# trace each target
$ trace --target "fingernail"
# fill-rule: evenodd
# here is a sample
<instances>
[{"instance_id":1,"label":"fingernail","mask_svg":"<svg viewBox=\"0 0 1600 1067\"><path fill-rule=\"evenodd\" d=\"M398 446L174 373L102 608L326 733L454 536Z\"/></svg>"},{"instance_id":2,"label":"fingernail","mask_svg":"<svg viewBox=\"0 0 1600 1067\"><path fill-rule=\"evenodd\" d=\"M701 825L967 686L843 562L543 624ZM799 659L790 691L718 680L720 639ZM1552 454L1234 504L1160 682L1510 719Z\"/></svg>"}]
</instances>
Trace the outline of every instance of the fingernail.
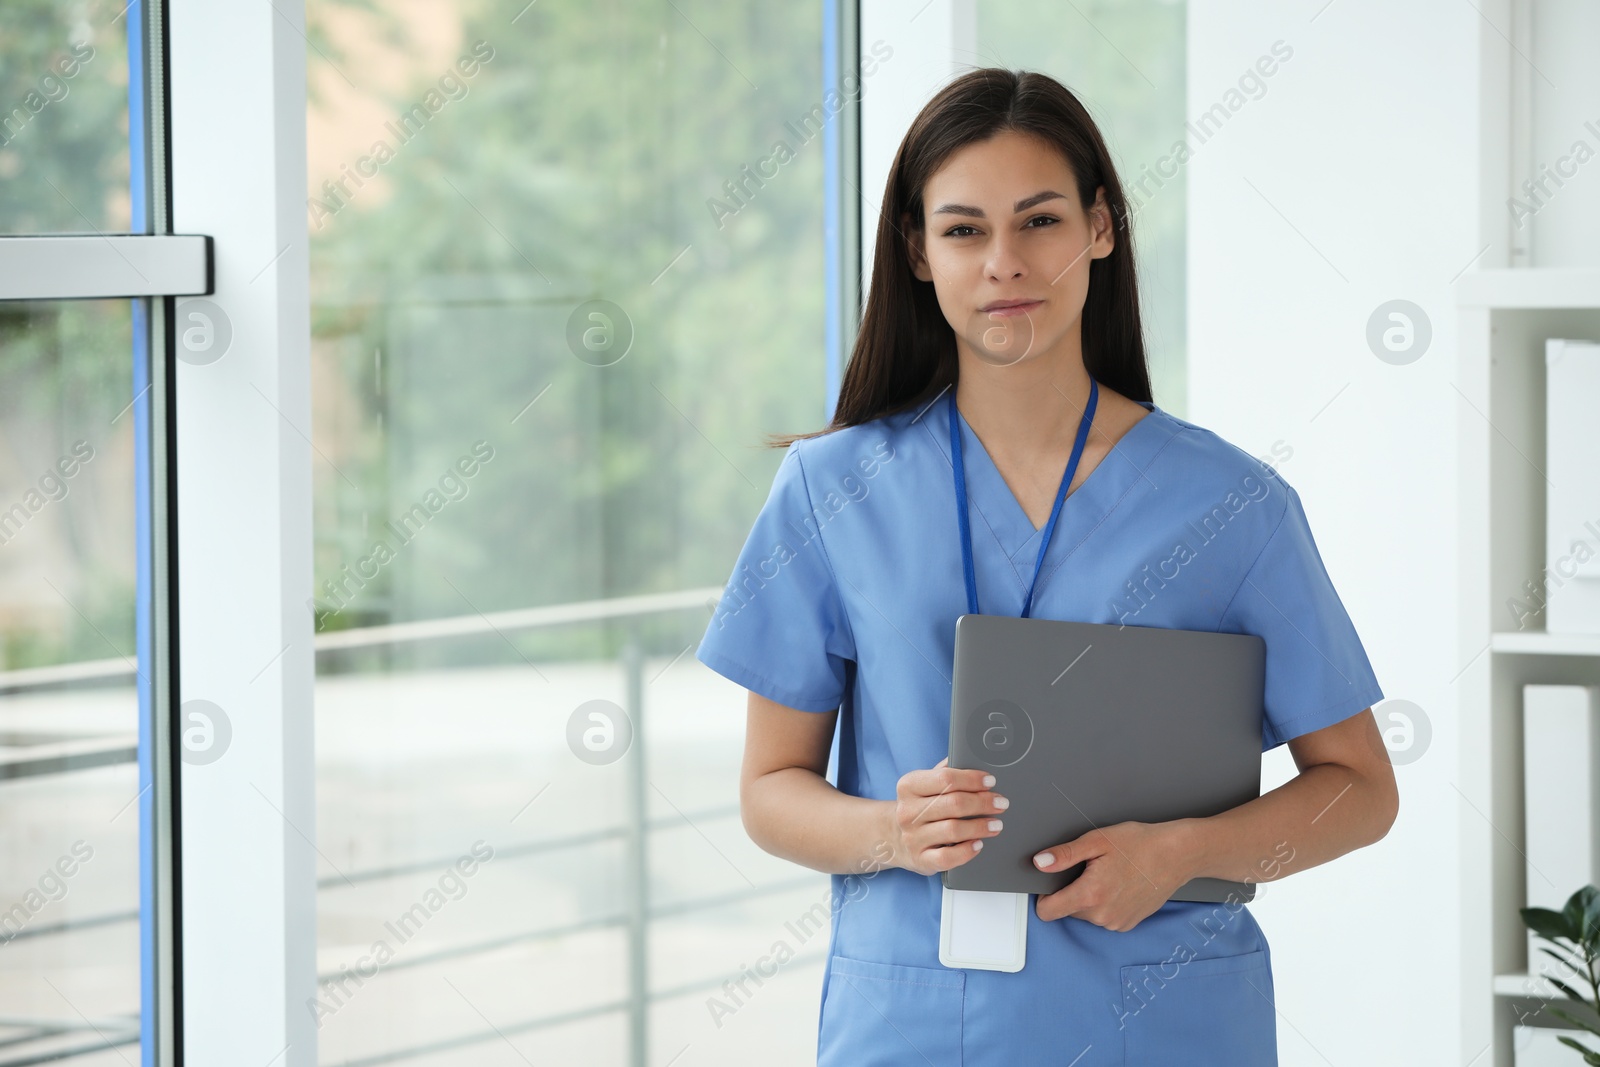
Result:
<instances>
[{"instance_id":1,"label":"fingernail","mask_svg":"<svg viewBox=\"0 0 1600 1067\"><path fill-rule=\"evenodd\" d=\"M974 840L973 845L975 851L980 851L983 846L983 840Z\"/></svg>"},{"instance_id":2,"label":"fingernail","mask_svg":"<svg viewBox=\"0 0 1600 1067\"><path fill-rule=\"evenodd\" d=\"M1035 864L1041 868L1050 865L1053 861L1053 857L1051 853L1047 851L1036 854L1034 859Z\"/></svg>"},{"instance_id":3,"label":"fingernail","mask_svg":"<svg viewBox=\"0 0 1600 1067\"><path fill-rule=\"evenodd\" d=\"M983 780L983 784L985 788L992 787L995 783L996 780L994 775L990 774L985 776Z\"/></svg>"},{"instance_id":4,"label":"fingernail","mask_svg":"<svg viewBox=\"0 0 1600 1067\"><path fill-rule=\"evenodd\" d=\"M1003 810L1009 807L1009 799L1003 796L997 796L994 799L994 805L998 810Z\"/></svg>"},{"instance_id":5,"label":"fingernail","mask_svg":"<svg viewBox=\"0 0 1600 1067\"><path fill-rule=\"evenodd\" d=\"M1000 831L1003 826L1002 820L996 819L990 819L988 825L990 830L996 832Z\"/></svg>"}]
</instances>

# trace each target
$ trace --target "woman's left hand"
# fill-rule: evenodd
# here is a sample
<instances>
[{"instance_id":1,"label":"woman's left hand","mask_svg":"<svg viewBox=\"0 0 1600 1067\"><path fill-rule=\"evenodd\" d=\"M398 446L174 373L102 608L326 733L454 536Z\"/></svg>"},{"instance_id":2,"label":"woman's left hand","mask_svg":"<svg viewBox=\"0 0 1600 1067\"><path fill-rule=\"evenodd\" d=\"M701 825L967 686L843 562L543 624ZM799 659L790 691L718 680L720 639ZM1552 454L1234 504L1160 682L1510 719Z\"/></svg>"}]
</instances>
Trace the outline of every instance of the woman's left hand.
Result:
<instances>
[{"instance_id":1,"label":"woman's left hand","mask_svg":"<svg viewBox=\"0 0 1600 1067\"><path fill-rule=\"evenodd\" d=\"M1057 873L1087 860L1087 866L1073 882L1054 893L1038 895L1036 914L1046 922L1072 915L1117 932L1130 930L1165 903L1189 878L1181 863L1181 850L1174 823L1122 822L1087 832L1076 839L1047 850L1052 860L1036 868Z\"/></svg>"}]
</instances>

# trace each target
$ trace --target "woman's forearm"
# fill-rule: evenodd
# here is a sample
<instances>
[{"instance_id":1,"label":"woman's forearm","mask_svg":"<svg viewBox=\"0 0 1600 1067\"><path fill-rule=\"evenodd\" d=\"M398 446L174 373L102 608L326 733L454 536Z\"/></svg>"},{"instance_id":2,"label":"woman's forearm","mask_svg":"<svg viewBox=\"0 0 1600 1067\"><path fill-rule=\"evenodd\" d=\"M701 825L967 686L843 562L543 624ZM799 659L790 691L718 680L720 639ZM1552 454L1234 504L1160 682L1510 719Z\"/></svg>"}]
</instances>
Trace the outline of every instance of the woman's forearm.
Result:
<instances>
[{"instance_id":1,"label":"woman's forearm","mask_svg":"<svg viewBox=\"0 0 1600 1067\"><path fill-rule=\"evenodd\" d=\"M1256 882L1270 881L1325 862L1382 838L1394 819L1393 795L1344 766L1317 766L1254 801L1210 818L1178 820L1186 877L1206 876ZM894 812L897 803L847 795L810 769L788 766L753 779L741 792L741 815L748 835L765 851L811 869L830 874L865 874L903 865L895 855Z\"/></svg>"},{"instance_id":2,"label":"woman's forearm","mask_svg":"<svg viewBox=\"0 0 1600 1067\"><path fill-rule=\"evenodd\" d=\"M896 803L846 795L809 768L789 767L769 772L746 783L741 794L741 814L747 833L763 850L809 868L831 874L867 874L896 865L891 824Z\"/></svg>"},{"instance_id":3,"label":"woman's forearm","mask_svg":"<svg viewBox=\"0 0 1600 1067\"><path fill-rule=\"evenodd\" d=\"M1295 778L1256 799L1212 817L1177 821L1188 877L1208 877L1255 882L1271 881L1321 864L1382 839L1395 819L1397 800L1391 781L1377 781L1341 764L1324 764L1308 767Z\"/></svg>"}]
</instances>

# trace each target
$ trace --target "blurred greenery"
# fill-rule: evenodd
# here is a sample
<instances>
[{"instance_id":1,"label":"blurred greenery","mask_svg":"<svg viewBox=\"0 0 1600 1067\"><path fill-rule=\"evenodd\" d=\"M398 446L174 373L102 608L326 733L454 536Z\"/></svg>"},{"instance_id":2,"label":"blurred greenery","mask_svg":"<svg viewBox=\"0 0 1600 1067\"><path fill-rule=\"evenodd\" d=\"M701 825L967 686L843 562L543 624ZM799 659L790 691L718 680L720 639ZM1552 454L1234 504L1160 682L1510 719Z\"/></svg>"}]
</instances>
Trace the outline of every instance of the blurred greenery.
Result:
<instances>
[{"instance_id":1,"label":"blurred greenery","mask_svg":"<svg viewBox=\"0 0 1600 1067\"><path fill-rule=\"evenodd\" d=\"M312 106L338 139L332 162L312 175L310 212L318 443L316 575L323 628L430 618L722 584L782 456L759 445L765 431L814 429L825 423L820 136L802 144L785 126L820 103L820 9L815 5L729 9L703 4L613 3L581 8L462 2L423 36L396 13L373 9L352 22L344 2L311 4L330 64L352 74L363 59L340 45L359 26L362 45L377 39L408 76L385 93L356 76L359 94L396 122L481 41L493 56L406 142L382 122L349 119L318 56L311 57L312 84L327 89ZM395 557L361 588L328 589L479 440L495 454L408 544L388 534ZM583 303L614 303L633 332L627 355L601 367L568 346L569 320ZM707 202L785 139L796 154L719 229ZM598 644L599 631L540 632L513 638L526 656L614 653L621 631ZM699 609L643 626L650 644L676 651L702 631L708 615ZM322 186L369 153L380 138L394 151L372 178L335 201ZM412 662L509 654L504 640L411 650ZM442 63L436 40L460 42Z\"/></svg>"},{"instance_id":2,"label":"blurred greenery","mask_svg":"<svg viewBox=\"0 0 1600 1067\"><path fill-rule=\"evenodd\" d=\"M0 621L0 666L10 668L134 655L135 584L131 471L131 415L115 419L131 400L131 314L127 300L0 304L0 510L9 509L80 438L95 449L96 459L70 481L66 498L45 505L10 543L0 546L0 581L7 590L5 615ZM63 5L55 0L7 0L0 8L0 233L129 231L126 23L119 3Z\"/></svg>"},{"instance_id":3,"label":"blurred greenery","mask_svg":"<svg viewBox=\"0 0 1600 1067\"><path fill-rule=\"evenodd\" d=\"M130 226L126 22L119 2L64 4L56 0L6 0L0 7L0 191L0 233L89 232L127 232Z\"/></svg>"},{"instance_id":4,"label":"blurred greenery","mask_svg":"<svg viewBox=\"0 0 1600 1067\"><path fill-rule=\"evenodd\" d=\"M0 544L0 588L6 590L0 624L0 670L135 655L136 588L132 459L131 370L132 332L129 300L0 304L0 513L7 513L9 538ZM92 459L77 466L60 499L48 499L38 483L81 440L94 450Z\"/></svg>"}]
</instances>

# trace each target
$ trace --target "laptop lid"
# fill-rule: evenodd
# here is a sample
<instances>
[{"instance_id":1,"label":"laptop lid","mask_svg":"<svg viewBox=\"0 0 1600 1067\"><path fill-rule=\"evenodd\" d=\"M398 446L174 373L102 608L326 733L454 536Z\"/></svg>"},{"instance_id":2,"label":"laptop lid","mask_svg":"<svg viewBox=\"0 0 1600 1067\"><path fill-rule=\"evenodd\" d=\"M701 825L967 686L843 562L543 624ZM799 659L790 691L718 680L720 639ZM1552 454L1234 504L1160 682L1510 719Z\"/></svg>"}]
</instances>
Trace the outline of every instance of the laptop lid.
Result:
<instances>
[{"instance_id":1,"label":"laptop lid","mask_svg":"<svg viewBox=\"0 0 1600 1067\"><path fill-rule=\"evenodd\" d=\"M941 875L949 889L1048 894L1068 885L1084 871L1085 862L1055 873L1038 871L1031 856L1094 829L1125 821L1155 822L1213 815L1260 796L1265 643L1259 636L966 613L956 623L949 766L987 769L996 776L996 790L1010 800L1002 829L972 860ZM1246 902L1254 898L1254 883L1200 877L1186 883L1169 899Z\"/></svg>"}]
</instances>

